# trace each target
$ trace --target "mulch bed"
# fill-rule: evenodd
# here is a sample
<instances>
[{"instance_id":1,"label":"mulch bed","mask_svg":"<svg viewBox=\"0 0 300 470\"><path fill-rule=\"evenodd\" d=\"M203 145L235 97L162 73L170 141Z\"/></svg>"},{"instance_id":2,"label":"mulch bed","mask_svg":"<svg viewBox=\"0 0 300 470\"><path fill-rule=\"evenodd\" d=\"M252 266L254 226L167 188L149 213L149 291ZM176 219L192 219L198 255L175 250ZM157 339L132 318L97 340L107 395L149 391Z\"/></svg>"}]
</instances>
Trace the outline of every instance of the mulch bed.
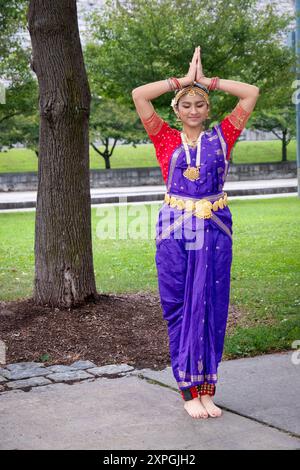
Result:
<instances>
[{"instance_id":1,"label":"mulch bed","mask_svg":"<svg viewBox=\"0 0 300 470\"><path fill-rule=\"evenodd\" d=\"M39 306L35 305L32 298L6 302L0 301L0 339L6 343L6 364L27 361L44 362L45 365L64 364L68 365L77 360L92 360L97 366L126 363L137 368L148 368L160 370L170 365L168 334L166 321L162 317L162 312L158 295L150 292L140 292L120 295L99 295L97 300L72 309L62 309ZM241 313L230 305L227 327L227 335L237 323Z\"/></svg>"}]
</instances>

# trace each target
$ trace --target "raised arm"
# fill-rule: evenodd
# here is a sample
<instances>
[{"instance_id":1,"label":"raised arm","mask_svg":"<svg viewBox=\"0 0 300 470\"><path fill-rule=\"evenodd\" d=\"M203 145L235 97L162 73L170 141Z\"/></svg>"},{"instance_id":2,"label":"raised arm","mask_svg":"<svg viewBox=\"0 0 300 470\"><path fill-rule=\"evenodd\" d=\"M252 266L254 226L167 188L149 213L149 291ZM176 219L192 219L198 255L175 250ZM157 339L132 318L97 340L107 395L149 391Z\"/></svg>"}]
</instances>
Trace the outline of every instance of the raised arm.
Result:
<instances>
[{"instance_id":1,"label":"raised arm","mask_svg":"<svg viewBox=\"0 0 300 470\"><path fill-rule=\"evenodd\" d=\"M239 101L237 105L231 114L232 116L233 123L237 128L242 129L245 125L256 104L259 94L259 89L257 86L250 84L233 80L224 79L218 78L216 90L223 91L238 97ZM197 49L197 68L196 81L207 87L211 84L212 79L204 76L201 59L200 45Z\"/></svg>"},{"instance_id":2,"label":"raised arm","mask_svg":"<svg viewBox=\"0 0 300 470\"><path fill-rule=\"evenodd\" d=\"M259 89L257 86L238 81L223 79L219 79L217 89L231 94L240 98L240 103L243 108L247 111L251 113L255 107L259 94ZM202 77L199 82L205 86L208 86L211 82L211 78Z\"/></svg>"},{"instance_id":3,"label":"raised arm","mask_svg":"<svg viewBox=\"0 0 300 470\"><path fill-rule=\"evenodd\" d=\"M161 129L163 125L164 121L156 112L151 101L153 99L167 92L171 92L167 79L158 81L146 84L134 89L132 92L132 96L138 115L139 115L143 125L150 138L157 135ZM184 86L188 85L186 77L179 79L180 83Z\"/></svg>"},{"instance_id":4,"label":"raised arm","mask_svg":"<svg viewBox=\"0 0 300 470\"><path fill-rule=\"evenodd\" d=\"M220 124L227 146L227 150L226 159L229 160L231 152L235 143L245 127L248 120L256 104L259 94L259 88L253 85L232 80L219 79L217 83L217 89L223 91L227 92L240 98L234 109L222 120ZM208 85L211 81L211 79L205 77L201 79L201 83Z\"/></svg>"},{"instance_id":5,"label":"raised arm","mask_svg":"<svg viewBox=\"0 0 300 470\"><path fill-rule=\"evenodd\" d=\"M132 90L132 97L136 107L136 109L141 119L148 119L153 114L154 110L151 100L156 98L163 94L171 91L169 84L167 80L161 80L155 82L149 83L138 87ZM186 86L193 82L187 77L183 77L178 79L181 85Z\"/></svg>"},{"instance_id":6,"label":"raised arm","mask_svg":"<svg viewBox=\"0 0 300 470\"><path fill-rule=\"evenodd\" d=\"M229 149L231 149L242 131L245 127L248 120L256 104L259 94L259 88L256 86L242 82L232 80L222 79L219 78L217 82L217 89L231 94L237 96L239 100L236 106L226 117L221 123L224 132L226 128L227 142L229 146ZM211 78L202 77L199 82L208 87L211 82ZM229 159L230 150L227 154Z\"/></svg>"},{"instance_id":7,"label":"raised arm","mask_svg":"<svg viewBox=\"0 0 300 470\"><path fill-rule=\"evenodd\" d=\"M159 117L154 114L155 110L151 102L154 99L167 92L171 91L169 83L167 79L165 79L140 86L132 90L132 97L138 114L147 130L152 130L147 128L147 126L152 125L151 121L153 121L153 130L155 132L158 122ZM188 73L185 77L177 79L182 87L187 86L193 83L196 75L197 55L197 50L195 49Z\"/></svg>"}]
</instances>

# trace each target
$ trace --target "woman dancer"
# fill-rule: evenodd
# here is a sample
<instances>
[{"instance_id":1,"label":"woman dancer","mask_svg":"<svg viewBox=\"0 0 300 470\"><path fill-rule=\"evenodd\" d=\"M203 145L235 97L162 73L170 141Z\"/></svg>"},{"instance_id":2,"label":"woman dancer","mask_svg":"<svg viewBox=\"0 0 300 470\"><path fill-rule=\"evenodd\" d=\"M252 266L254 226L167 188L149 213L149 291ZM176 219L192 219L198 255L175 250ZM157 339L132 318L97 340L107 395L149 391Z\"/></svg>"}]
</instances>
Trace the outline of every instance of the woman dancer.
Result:
<instances>
[{"instance_id":1,"label":"woman dancer","mask_svg":"<svg viewBox=\"0 0 300 470\"><path fill-rule=\"evenodd\" d=\"M222 358L230 295L230 277L232 258L232 221L227 195L222 189L227 175L231 150L246 124L259 96L259 88L249 84L217 77L207 78L203 73L199 46L195 50L187 75L181 79L173 77L137 87L132 92L135 107L149 137L153 143L167 189L163 205L160 210L156 228L156 263L161 304L164 318L167 322L172 370L182 397L186 411L195 418L219 417L223 412L213 402L218 376L218 365ZM210 130L204 130L204 123L209 116L209 93L217 89L240 98L232 112ZM151 100L169 91L176 91L171 105L183 127L182 132L172 127L155 112Z\"/></svg>"}]
</instances>

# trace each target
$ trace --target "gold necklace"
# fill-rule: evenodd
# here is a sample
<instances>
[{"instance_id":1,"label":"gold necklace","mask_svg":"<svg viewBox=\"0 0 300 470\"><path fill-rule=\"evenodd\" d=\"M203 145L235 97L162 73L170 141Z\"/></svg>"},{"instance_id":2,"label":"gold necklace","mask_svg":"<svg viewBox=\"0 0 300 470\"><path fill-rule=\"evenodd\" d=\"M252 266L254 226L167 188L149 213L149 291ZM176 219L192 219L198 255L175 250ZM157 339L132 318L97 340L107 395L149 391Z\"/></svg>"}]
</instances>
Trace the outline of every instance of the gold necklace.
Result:
<instances>
[{"instance_id":1,"label":"gold necklace","mask_svg":"<svg viewBox=\"0 0 300 470\"><path fill-rule=\"evenodd\" d=\"M186 161L188 166L186 170L183 172L183 176L192 181L198 180L200 177L200 168L201 154L200 156L201 150L201 140L204 133L204 131L202 131L199 136L197 140L196 166L194 167L191 166L191 158L188 146L188 142L186 140L186 136L182 131L181 136L182 144L183 144L186 156Z\"/></svg>"},{"instance_id":2,"label":"gold necklace","mask_svg":"<svg viewBox=\"0 0 300 470\"><path fill-rule=\"evenodd\" d=\"M185 132L184 134L185 140L189 146L190 145L192 147L196 147L198 140L198 138L197 138L193 140L189 138L188 137Z\"/></svg>"}]
</instances>

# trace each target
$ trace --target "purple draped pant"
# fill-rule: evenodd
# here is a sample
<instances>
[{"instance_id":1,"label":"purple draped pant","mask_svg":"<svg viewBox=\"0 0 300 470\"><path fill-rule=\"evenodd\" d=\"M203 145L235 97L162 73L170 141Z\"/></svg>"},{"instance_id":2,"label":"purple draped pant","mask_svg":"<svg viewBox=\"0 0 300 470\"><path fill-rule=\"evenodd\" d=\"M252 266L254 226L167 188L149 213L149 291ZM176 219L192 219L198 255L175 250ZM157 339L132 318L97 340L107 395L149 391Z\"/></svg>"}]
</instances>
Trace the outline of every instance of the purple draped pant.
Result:
<instances>
[{"instance_id":1,"label":"purple draped pant","mask_svg":"<svg viewBox=\"0 0 300 470\"><path fill-rule=\"evenodd\" d=\"M202 219L192 216L189 227L180 226L171 232L167 238L160 239L156 238L156 254L155 258L158 276L158 285L163 313L163 317L167 322L172 370L180 390L185 390L191 387L205 383L216 383L218 379L217 369L222 357L228 312L230 292L230 275L232 259L232 239L209 219ZM161 224L164 219L168 219L172 222L177 220L183 212L164 204L160 211L160 216L157 225L157 234L161 234ZM231 214L228 207L218 211L222 216L223 221L227 226L231 226ZM197 243L190 243L196 240L195 233L197 238Z\"/></svg>"}]
</instances>

